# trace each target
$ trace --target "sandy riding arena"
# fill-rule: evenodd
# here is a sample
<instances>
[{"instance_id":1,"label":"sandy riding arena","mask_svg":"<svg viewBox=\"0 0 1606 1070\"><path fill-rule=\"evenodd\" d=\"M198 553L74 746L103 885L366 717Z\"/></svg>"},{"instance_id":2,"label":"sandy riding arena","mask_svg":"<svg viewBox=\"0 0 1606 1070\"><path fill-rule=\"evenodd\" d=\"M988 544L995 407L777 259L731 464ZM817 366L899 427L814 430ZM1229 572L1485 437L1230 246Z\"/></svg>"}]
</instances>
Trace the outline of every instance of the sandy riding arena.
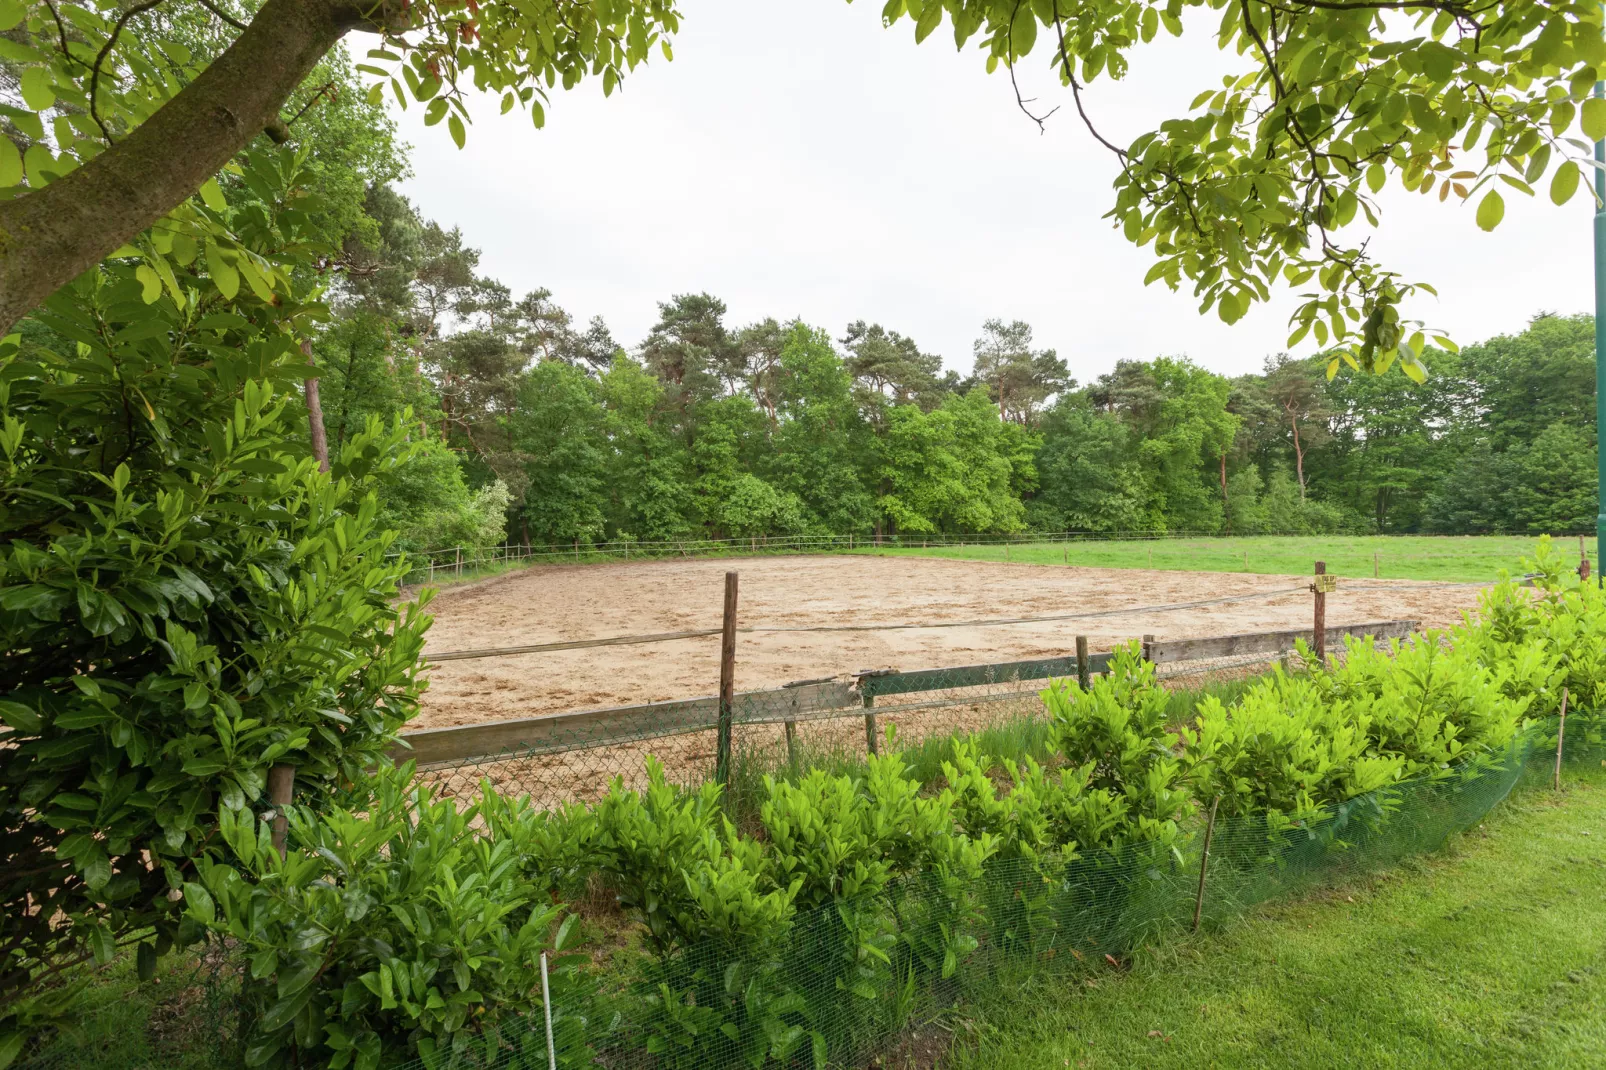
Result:
<instances>
[{"instance_id":1,"label":"sandy riding arena","mask_svg":"<svg viewBox=\"0 0 1606 1070\"><path fill-rule=\"evenodd\" d=\"M1130 609L1120 615L1051 623L860 632L769 632L738 636L736 682L741 691L872 668L918 669L1068 654L1078 633L1089 636L1095 651L1146 633L1169 639L1310 626L1312 597L1301 589L1309 577L1223 573L1099 569L923 558L849 555L541 566L445 590L429 606L436 619L426 646L435 652L719 627L725 571L740 571L740 624L744 627L801 627L929 623ZM414 729L486 722L539 714L713 694L718 681L718 638L708 638L448 662L435 666ZM1329 625L1414 618L1431 627L1449 626L1476 601L1477 588L1395 580L1343 580L1328 602ZM1259 593L1268 597L1192 609L1145 612L1146 607Z\"/></svg>"}]
</instances>

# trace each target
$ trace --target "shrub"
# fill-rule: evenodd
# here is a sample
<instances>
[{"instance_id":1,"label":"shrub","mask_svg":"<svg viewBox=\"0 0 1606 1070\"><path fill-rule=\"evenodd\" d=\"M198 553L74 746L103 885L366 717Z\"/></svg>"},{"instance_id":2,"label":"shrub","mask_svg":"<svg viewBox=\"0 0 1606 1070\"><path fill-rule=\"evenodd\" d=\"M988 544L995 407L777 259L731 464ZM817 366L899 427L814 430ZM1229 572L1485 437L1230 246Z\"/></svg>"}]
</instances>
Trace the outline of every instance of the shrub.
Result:
<instances>
[{"instance_id":1,"label":"shrub","mask_svg":"<svg viewBox=\"0 0 1606 1070\"><path fill-rule=\"evenodd\" d=\"M1403 758L1402 776L1451 776L1454 766L1482 762L1503 753L1521 728L1532 696L1512 697L1502 688L1511 671L1506 665L1487 666L1478 659L1476 649L1450 645L1451 636L1427 632L1408 643L1394 642L1383 648L1370 639L1347 639L1345 657L1320 666L1305 648L1301 650L1323 703L1348 707L1356 718L1365 718L1374 747L1379 753Z\"/></svg>"},{"instance_id":2,"label":"shrub","mask_svg":"<svg viewBox=\"0 0 1606 1070\"><path fill-rule=\"evenodd\" d=\"M1138 841L1171 846L1179 836L1178 822L1194 807L1176 749L1180 737L1168 727L1168 694L1157 682L1154 665L1144 662L1136 643L1115 650L1108 673L1094 678L1085 690L1075 680L1055 681L1042 694L1053 724L1054 745L1067 763L1077 767L1088 765L1086 787L1124 802L1124 820L1108 816L1097 842L1111 851Z\"/></svg>"},{"instance_id":3,"label":"shrub","mask_svg":"<svg viewBox=\"0 0 1606 1070\"><path fill-rule=\"evenodd\" d=\"M140 243L174 277L164 282L134 257L108 260L58 292L14 335L0 341L0 528L0 644L7 657L0 698L0 1011L0 1052L20 1046L27 1026L65 1008L48 985L73 965L137 942L140 974L150 976L160 952L186 938L174 894L214 842L219 812L235 813L258 797L273 763L293 764L301 791L323 797L362 775L416 706L418 657L427 620L415 606L395 604L401 565L385 560L390 537L376 526L373 487L409 453L403 430L372 424L345 444L326 475L311 458L297 392L307 369L294 333L319 311L290 280L306 214L285 209L301 181L296 156L274 152L244 160L245 181L273 202L208 215L235 228L245 245L200 256L184 224ZM212 280L220 265L247 283L229 297Z\"/></svg>"},{"instance_id":4,"label":"shrub","mask_svg":"<svg viewBox=\"0 0 1606 1070\"><path fill-rule=\"evenodd\" d=\"M478 806L459 812L452 800L433 800L410 764L373 775L366 813L334 808L320 815L300 806L289 810L288 854L282 859L271 843L268 824L247 811L223 811L219 831L233 854L232 863L200 860L197 881L185 885L186 912L196 923L233 942L248 962L242 996L248 1010L245 1061L250 1066L326 1065L367 1070L418 1056L430 1067L454 1059L492 1066L507 1047L536 1049L545 1064L545 1030L534 1028L540 1009L539 958L552 951L553 1027L564 1067L590 1065L583 1019L568 1010L585 1003L575 968L583 956L563 955L574 921L521 876L520 855L531 848L518 837L475 830Z\"/></svg>"},{"instance_id":5,"label":"shrub","mask_svg":"<svg viewBox=\"0 0 1606 1070\"><path fill-rule=\"evenodd\" d=\"M1405 761L1402 755L1375 755L1367 717L1355 715L1345 703L1331 701L1310 679L1279 673L1249 689L1229 710L1216 696L1207 696L1196 709L1193 725L1181 731L1194 788L1201 802L1219 798L1219 813L1225 817L1262 817L1274 828L1312 819L1328 807L1398 780Z\"/></svg>"}]
</instances>

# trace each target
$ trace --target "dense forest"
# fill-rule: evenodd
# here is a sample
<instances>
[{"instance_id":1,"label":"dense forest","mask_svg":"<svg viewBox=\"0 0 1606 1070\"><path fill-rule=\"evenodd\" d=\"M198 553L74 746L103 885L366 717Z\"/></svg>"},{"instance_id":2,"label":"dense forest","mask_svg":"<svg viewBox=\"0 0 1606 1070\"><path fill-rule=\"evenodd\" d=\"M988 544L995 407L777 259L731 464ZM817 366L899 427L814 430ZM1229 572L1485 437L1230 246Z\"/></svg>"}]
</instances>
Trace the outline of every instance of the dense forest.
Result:
<instances>
[{"instance_id":1,"label":"dense forest","mask_svg":"<svg viewBox=\"0 0 1606 1070\"><path fill-rule=\"evenodd\" d=\"M600 317L581 324L544 289L520 296L479 272L479 255L461 232L429 221L386 184L367 192L368 238L349 240L332 321L315 342L326 428L335 445L371 415L409 414L424 445L386 494L385 515L413 549L510 541L534 544L782 534L1004 533L1038 531L1265 533L1566 532L1588 530L1596 513L1593 326L1590 316L1537 315L1524 332L1451 351L1426 352L1427 382L1345 373L1328 380L1326 356L1269 356L1261 373L1225 378L1179 356L1119 362L1112 371L1080 384L1071 359L1039 346L1028 323L991 320L981 326L968 378L943 369L943 358L882 323L855 322L835 331L796 320L731 324L724 302L706 292L671 296L645 339L621 345Z\"/></svg>"},{"instance_id":2,"label":"dense forest","mask_svg":"<svg viewBox=\"0 0 1606 1070\"><path fill-rule=\"evenodd\" d=\"M380 519L406 549L788 534L1009 533L1036 531L1267 533L1371 532L1524 533L1586 531L1596 515L1593 333L1591 317L1539 314L1521 334L1424 354L1426 382L1343 371L1329 381L1327 355L1266 357L1262 373L1226 378L1189 361L1182 337L1173 356L1121 361L1109 372L1079 382L1077 356L1044 344L1025 322L981 323L965 377L892 324L821 325L777 318L737 324L715 294L670 295L645 339L617 339L600 317L581 323L545 288L521 295L483 272L471 235L429 219L396 190L407 173L407 152L385 110L361 92L349 61L339 52L323 64L296 117L296 151L275 165L303 189L283 205L302 232L296 278L323 317L308 339L323 428L335 456L376 419L408 429L407 461L380 482ZM25 348L61 361L77 344L40 318L21 323ZM272 201L260 178L222 175L229 197Z\"/></svg>"}]
</instances>

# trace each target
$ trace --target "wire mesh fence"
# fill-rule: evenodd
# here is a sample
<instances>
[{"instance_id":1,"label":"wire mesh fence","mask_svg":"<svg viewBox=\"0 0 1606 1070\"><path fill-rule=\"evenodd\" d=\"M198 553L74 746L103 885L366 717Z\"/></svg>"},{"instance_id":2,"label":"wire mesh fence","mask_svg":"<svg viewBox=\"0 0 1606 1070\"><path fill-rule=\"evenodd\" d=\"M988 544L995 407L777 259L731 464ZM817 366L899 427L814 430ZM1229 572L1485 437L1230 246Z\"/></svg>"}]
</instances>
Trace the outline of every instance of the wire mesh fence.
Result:
<instances>
[{"instance_id":1,"label":"wire mesh fence","mask_svg":"<svg viewBox=\"0 0 1606 1070\"><path fill-rule=\"evenodd\" d=\"M1071 657L909 671L871 670L849 676L802 681L777 689L736 694L730 703L732 792L758 785L764 775L787 775L804 769L851 767L887 746L935 756L950 738L980 734L989 744L1007 740L1011 752L1032 753L1041 747L1046 726L1041 693L1052 679L1103 672L1110 655L1093 652L1083 668ZM421 778L444 795L471 803L486 783L502 793L528 794L539 808L600 799L616 779L632 789L644 786L646 756L656 757L672 782L691 787L718 775L720 703L716 695L673 702L547 716L471 729L440 729L407 736L415 750L397 750L396 758L418 760ZM1226 700L1273 667L1300 664L1291 633L1266 633L1273 642L1239 653L1214 653L1257 635L1147 644L1159 676L1173 691L1174 716L1180 721L1201 695L1216 693ZM1402 621L1352 626L1352 630L1382 637L1405 634L1416 622ZM1343 647L1334 647L1329 656L1343 658Z\"/></svg>"},{"instance_id":2,"label":"wire mesh fence","mask_svg":"<svg viewBox=\"0 0 1606 1070\"><path fill-rule=\"evenodd\" d=\"M737 957L717 942L641 958L633 971L595 973L552 997L553 1020L520 1021L452 1056L408 1064L408 1070L467 1067L513 1070L580 1066L736 1068L872 1065L941 1011L1027 972L1071 975L1199 921L1218 922L1266 901L1368 872L1442 845L1448 838L1475 825L1523 779L1547 775L1554 757L1555 726L1540 725L1521 736L1505 754L1434 778L1402 783L1357 798L1291 827L1273 828L1263 819L1225 821L1209 830L1198 820L1171 846L1138 845L1068 858L994 860L977 879L955 882L933 873L911 875L864 900L834 903L798 917L774 942ZM1597 734L1581 734L1565 748L1568 763L1606 763L1606 750Z\"/></svg>"},{"instance_id":3,"label":"wire mesh fence","mask_svg":"<svg viewBox=\"0 0 1606 1070\"><path fill-rule=\"evenodd\" d=\"M1360 796L1293 825L1274 827L1263 818L1208 822L1200 812L1173 843L1034 859L994 858L975 879L953 880L934 872L912 873L871 896L799 914L770 940L737 952L717 942L653 952L621 935L617 910L605 896L575 901L598 943L587 966L556 978L543 1015L504 1021L497 1031L465 1035L464 1047L402 1064L408 1070L544 1070L579 1067L736 1069L876 1065L946 1010L1027 975L1071 976L1194 925L1218 923L1263 902L1352 878L1438 846L1477 823L1517 785L1548 786L1557 755L1557 722L1531 725L1502 755ZM174 1000L190 1005L188 1020L167 1042L183 1045L183 1056L138 1065L220 1067L239 1063L241 958L215 944L175 984ZM146 1027L115 1003L87 1011L78 1029L19 1063L20 1070L61 1070L82 1065L97 1036ZM1567 767L1606 768L1606 727L1598 716L1569 719L1562 758ZM905 752L917 777L921 760L917 748Z\"/></svg>"}]
</instances>

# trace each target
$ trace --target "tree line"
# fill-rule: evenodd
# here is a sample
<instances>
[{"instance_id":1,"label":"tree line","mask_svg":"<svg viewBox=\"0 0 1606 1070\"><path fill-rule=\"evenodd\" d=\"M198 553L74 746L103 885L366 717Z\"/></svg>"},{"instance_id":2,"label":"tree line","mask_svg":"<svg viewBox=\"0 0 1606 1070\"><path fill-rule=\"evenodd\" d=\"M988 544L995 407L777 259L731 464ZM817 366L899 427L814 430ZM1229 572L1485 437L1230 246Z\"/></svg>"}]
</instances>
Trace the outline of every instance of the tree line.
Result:
<instances>
[{"instance_id":1,"label":"tree line","mask_svg":"<svg viewBox=\"0 0 1606 1070\"><path fill-rule=\"evenodd\" d=\"M1268 356L1260 372L1228 378L1178 355L1127 361L1085 383L1021 321L987 320L973 346L971 374L962 377L904 333L861 319L836 332L797 320L732 323L725 303L707 292L671 296L645 339L623 346L600 316L581 323L544 288L522 295L480 272L480 256L460 231L429 220L388 185L374 184L364 202L369 224L348 238L331 321L313 343L328 436L335 446L370 416L409 414L421 447L383 495L383 515L411 549L510 542L533 544L804 534L918 535L1039 531L1261 533L1528 533L1586 531L1596 515L1593 326L1590 316L1537 315L1523 332L1455 350L1424 350L1425 381L1329 373L1330 354Z\"/></svg>"}]
</instances>

